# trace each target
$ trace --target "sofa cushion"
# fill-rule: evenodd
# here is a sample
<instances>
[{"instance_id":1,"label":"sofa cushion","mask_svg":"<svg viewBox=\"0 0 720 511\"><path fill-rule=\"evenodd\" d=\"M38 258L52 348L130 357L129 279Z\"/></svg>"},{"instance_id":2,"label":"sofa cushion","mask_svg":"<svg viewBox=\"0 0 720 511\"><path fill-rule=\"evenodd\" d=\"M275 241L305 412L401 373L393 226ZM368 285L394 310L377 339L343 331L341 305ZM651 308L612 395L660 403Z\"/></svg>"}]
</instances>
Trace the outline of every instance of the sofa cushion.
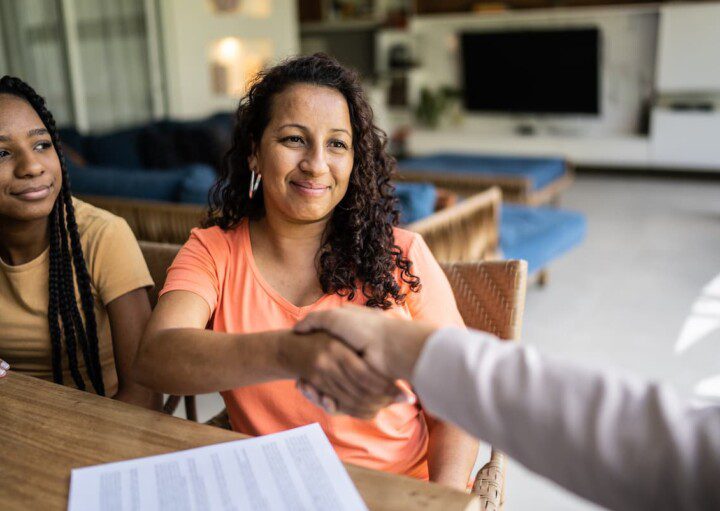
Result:
<instances>
[{"instance_id":1,"label":"sofa cushion","mask_svg":"<svg viewBox=\"0 0 720 511\"><path fill-rule=\"evenodd\" d=\"M84 150L84 138L75 127L69 126L68 127L58 128L58 134L64 148L70 148L83 157L85 157Z\"/></svg>"},{"instance_id":2,"label":"sofa cushion","mask_svg":"<svg viewBox=\"0 0 720 511\"><path fill-rule=\"evenodd\" d=\"M203 165L193 165L172 169L156 169L152 171L141 169L136 170L111 168L93 166L79 167L72 165L67 165L73 193L80 194L130 198L159 201L176 202L183 200L196 203L206 203L207 192L214 181L215 172L210 168Z\"/></svg>"},{"instance_id":3,"label":"sofa cushion","mask_svg":"<svg viewBox=\"0 0 720 511\"><path fill-rule=\"evenodd\" d=\"M433 155L402 160L398 162L399 171L404 171L438 173L479 174L501 178L510 178L527 179L531 182L533 190L541 189L563 176L566 170L564 159L548 157L527 157L459 154L453 153L442 153Z\"/></svg>"},{"instance_id":4,"label":"sofa cushion","mask_svg":"<svg viewBox=\"0 0 720 511\"><path fill-rule=\"evenodd\" d=\"M141 168L142 164L139 151L139 138L143 130L142 128L133 128L100 135L93 135L85 137L85 156L89 164L102 167Z\"/></svg>"},{"instance_id":5,"label":"sofa cushion","mask_svg":"<svg viewBox=\"0 0 720 511\"><path fill-rule=\"evenodd\" d=\"M545 207L538 208L515 205L503 204L501 210L500 233L500 248L505 259L525 259L528 263L528 272L532 273L543 268L551 261L562 255L583 241L587 229L585 215L576 212Z\"/></svg>"},{"instance_id":6,"label":"sofa cushion","mask_svg":"<svg viewBox=\"0 0 720 511\"><path fill-rule=\"evenodd\" d=\"M437 195L436 189L434 185L427 183L393 183L395 187L395 193L398 199L400 214L400 222L403 224L409 224L433 214L435 207Z\"/></svg>"},{"instance_id":7,"label":"sofa cushion","mask_svg":"<svg viewBox=\"0 0 720 511\"><path fill-rule=\"evenodd\" d=\"M209 166L202 164L194 164L186 166L186 174L183 180L178 200L182 203L191 203L205 205L208 203L208 192L217 179L215 171Z\"/></svg>"},{"instance_id":8,"label":"sofa cushion","mask_svg":"<svg viewBox=\"0 0 720 511\"><path fill-rule=\"evenodd\" d=\"M143 129L138 140L138 150L140 159L142 163L142 167L148 169L164 169L182 166L184 162L180 154L174 131L166 129L158 125L152 125Z\"/></svg>"}]
</instances>

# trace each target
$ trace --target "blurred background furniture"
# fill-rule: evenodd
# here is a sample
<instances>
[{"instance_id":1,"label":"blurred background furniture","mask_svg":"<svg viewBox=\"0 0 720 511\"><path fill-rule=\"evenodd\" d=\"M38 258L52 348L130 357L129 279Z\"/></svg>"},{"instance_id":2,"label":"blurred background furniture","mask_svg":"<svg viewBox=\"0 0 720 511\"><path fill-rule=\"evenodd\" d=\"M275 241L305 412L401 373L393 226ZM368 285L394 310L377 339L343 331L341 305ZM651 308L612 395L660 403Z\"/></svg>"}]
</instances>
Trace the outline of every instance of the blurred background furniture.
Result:
<instances>
[{"instance_id":1,"label":"blurred background furniture","mask_svg":"<svg viewBox=\"0 0 720 511\"><path fill-rule=\"evenodd\" d=\"M528 262L528 273L536 278L539 285L545 285L548 280L548 265L582 243L587 235L587 221L584 214L574 211L550 207L532 207L506 203L502 205L499 229L500 233L499 252L504 259L522 259Z\"/></svg>"},{"instance_id":2,"label":"blurred background furniture","mask_svg":"<svg viewBox=\"0 0 720 511\"><path fill-rule=\"evenodd\" d=\"M443 205L451 201L446 194L439 194L431 184L398 184L408 194L401 203L402 217L420 219L403 226L422 235L438 262L474 262L501 258L527 260L528 272L542 285L548 281L548 265L583 243L587 230L586 218L581 213L550 207L533 207L511 204L502 204L502 195L498 187L493 187L437 211L433 211L439 201ZM105 197L83 196L84 200L124 218L139 240L183 245L187 239L191 229L200 226L206 210L196 205ZM413 188L418 188L417 193L413 193Z\"/></svg>"},{"instance_id":3,"label":"blurred background furniture","mask_svg":"<svg viewBox=\"0 0 720 511\"><path fill-rule=\"evenodd\" d=\"M411 219L404 227L421 234L438 261L477 261L496 257L498 248L498 232L501 195L496 187L457 203L452 194L440 192L430 184L398 183L397 188L402 220ZM183 244L187 239L191 229L200 226L206 210L198 205L94 196L80 196L83 200L124 218L139 240L166 243ZM436 206L445 208L435 212Z\"/></svg>"},{"instance_id":4,"label":"blurred background furniture","mask_svg":"<svg viewBox=\"0 0 720 511\"><path fill-rule=\"evenodd\" d=\"M558 204L560 195L573 181L573 175L570 163L562 158L476 155L455 153L441 153L433 155L411 158L399 161L398 166L401 178L409 182L427 181L461 194L469 194L481 191L491 186L500 186L505 201L529 205Z\"/></svg>"},{"instance_id":5,"label":"blurred background furniture","mask_svg":"<svg viewBox=\"0 0 720 511\"><path fill-rule=\"evenodd\" d=\"M436 259L441 262L474 262L498 258L499 238L499 223L502 195L498 187L492 187L428 216L406 226L410 230L421 234Z\"/></svg>"}]
</instances>

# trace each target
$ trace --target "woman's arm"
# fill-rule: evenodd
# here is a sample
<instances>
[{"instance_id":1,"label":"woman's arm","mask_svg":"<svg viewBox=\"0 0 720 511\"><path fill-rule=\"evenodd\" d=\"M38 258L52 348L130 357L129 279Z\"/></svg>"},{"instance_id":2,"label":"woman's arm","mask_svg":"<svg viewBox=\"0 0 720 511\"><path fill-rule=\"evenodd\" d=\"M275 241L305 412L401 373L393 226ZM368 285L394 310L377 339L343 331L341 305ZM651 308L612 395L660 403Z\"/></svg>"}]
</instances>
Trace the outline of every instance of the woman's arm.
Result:
<instances>
[{"instance_id":1,"label":"woman's arm","mask_svg":"<svg viewBox=\"0 0 720 511\"><path fill-rule=\"evenodd\" d=\"M281 379L302 378L328 394L339 393L347 399L360 401L364 392L371 392L376 395L386 395L392 382L371 369L348 347L324 333L297 335L288 330L241 334L221 333L205 329L211 314L209 306L203 298L190 291L171 291L161 297L153 313L142 340L135 364L134 373L138 381L151 388L166 393L186 395L219 391ZM355 389L348 381L347 371L353 373L362 390Z\"/></svg>"},{"instance_id":2,"label":"woman's arm","mask_svg":"<svg viewBox=\"0 0 720 511\"><path fill-rule=\"evenodd\" d=\"M118 392L113 398L121 401L151 409L159 410L162 405L162 395L140 385L133 380L130 374L142 335L151 313L151 309L145 288L140 288L129 292L113 300L106 305L112 334L115 363L118 379Z\"/></svg>"},{"instance_id":3,"label":"woman's arm","mask_svg":"<svg viewBox=\"0 0 720 511\"><path fill-rule=\"evenodd\" d=\"M460 429L448 423L442 422L425 414L429 430L428 463L430 480L448 486L453 487L462 491L466 491L477 455L479 444L477 440Z\"/></svg>"}]
</instances>

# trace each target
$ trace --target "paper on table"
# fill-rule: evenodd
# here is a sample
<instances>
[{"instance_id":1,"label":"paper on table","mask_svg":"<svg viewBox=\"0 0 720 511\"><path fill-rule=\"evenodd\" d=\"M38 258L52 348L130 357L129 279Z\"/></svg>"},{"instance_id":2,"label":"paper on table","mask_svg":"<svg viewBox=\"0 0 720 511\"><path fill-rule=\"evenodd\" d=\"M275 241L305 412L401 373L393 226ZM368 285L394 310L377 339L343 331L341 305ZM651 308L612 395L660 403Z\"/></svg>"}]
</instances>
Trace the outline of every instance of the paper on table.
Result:
<instances>
[{"instance_id":1,"label":"paper on table","mask_svg":"<svg viewBox=\"0 0 720 511\"><path fill-rule=\"evenodd\" d=\"M368 510L318 423L279 433L172 453L72 470L68 511L190 511L211 510L234 511L292 510L349 511Z\"/></svg>"}]
</instances>

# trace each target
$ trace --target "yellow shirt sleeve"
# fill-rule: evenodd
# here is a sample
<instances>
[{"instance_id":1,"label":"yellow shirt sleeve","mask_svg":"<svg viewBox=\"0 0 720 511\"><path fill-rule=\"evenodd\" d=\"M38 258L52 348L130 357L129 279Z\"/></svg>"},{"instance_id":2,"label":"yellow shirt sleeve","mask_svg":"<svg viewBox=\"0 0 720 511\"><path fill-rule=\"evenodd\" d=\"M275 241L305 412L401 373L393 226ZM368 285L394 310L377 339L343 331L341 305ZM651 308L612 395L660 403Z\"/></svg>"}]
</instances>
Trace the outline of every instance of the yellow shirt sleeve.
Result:
<instances>
[{"instance_id":1,"label":"yellow shirt sleeve","mask_svg":"<svg viewBox=\"0 0 720 511\"><path fill-rule=\"evenodd\" d=\"M125 220L113 215L108 215L101 221L93 221L88 227L88 232L85 238L84 255L93 284L104 305L125 294L139 288L152 287L153 282L136 238Z\"/></svg>"}]
</instances>

